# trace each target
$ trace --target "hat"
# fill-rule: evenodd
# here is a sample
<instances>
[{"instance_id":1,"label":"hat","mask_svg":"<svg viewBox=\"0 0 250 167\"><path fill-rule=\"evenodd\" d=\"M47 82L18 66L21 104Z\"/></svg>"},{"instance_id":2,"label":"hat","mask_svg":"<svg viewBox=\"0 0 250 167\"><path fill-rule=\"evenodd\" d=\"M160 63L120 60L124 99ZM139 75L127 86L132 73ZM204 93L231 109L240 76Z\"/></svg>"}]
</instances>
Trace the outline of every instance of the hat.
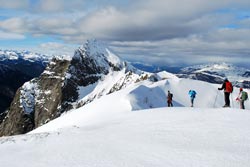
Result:
<instances>
[{"instance_id":1,"label":"hat","mask_svg":"<svg viewBox=\"0 0 250 167\"><path fill-rule=\"evenodd\" d=\"M240 88L240 91L243 91L243 88Z\"/></svg>"},{"instance_id":2,"label":"hat","mask_svg":"<svg viewBox=\"0 0 250 167\"><path fill-rule=\"evenodd\" d=\"M228 78L225 78L224 81L228 81Z\"/></svg>"}]
</instances>

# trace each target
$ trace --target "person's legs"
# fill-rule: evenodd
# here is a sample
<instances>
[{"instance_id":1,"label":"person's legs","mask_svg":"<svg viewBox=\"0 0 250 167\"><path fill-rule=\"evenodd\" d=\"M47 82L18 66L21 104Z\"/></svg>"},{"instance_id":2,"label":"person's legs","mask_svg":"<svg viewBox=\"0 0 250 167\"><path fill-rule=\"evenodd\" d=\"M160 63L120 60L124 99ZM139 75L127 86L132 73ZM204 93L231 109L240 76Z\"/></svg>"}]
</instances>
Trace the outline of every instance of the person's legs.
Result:
<instances>
[{"instance_id":1,"label":"person's legs","mask_svg":"<svg viewBox=\"0 0 250 167\"><path fill-rule=\"evenodd\" d=\"M245 109L244 102L244 100L240 100L240 107L241 109Z\"/></svg>"},{"instance_id":2,"label":"person's legs","mask_svg":"<svg viewBox=\"0 0 250 167\"><path fill-rule=\"evenodd\" d=\"M168 107L172 106L171 105L171 101L169 100L166 102L168 103Z\"/></svg>"},{"instance_id":3,"label":"person's legs","mask_svg":"<svg viewBox=\"0 0 250 167\"><path fill-rule=\"evenodd\" d=\"M226 92L224 92L225 104L224 108L225 107L229 107L230 105L230 98L229 100L230 93Z\"/></svg>"},{"instance_id":4,"label":"person's legs","mask_svg":"<svg viewBox=\"0 0 250 167\"><path fill-rule=\"evenodd\" d=\"M193 107L194 98L191 98L191 107Z\"/></svg>"}]
</instances>

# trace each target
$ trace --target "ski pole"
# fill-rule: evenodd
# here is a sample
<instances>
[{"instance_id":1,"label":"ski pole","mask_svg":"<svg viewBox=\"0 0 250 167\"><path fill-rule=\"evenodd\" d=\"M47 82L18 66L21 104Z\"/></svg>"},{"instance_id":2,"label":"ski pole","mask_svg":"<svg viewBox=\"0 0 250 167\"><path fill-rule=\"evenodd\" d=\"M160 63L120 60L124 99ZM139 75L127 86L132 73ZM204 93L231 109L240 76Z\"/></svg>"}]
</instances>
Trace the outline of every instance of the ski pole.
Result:
<instances>
[{"instance_id":1,"label":"ski pole","mask_svg":"<svg viewBox=\"0 0 250 167\"><path fill-rule=\"evenodd\" d=\"M231 92L231 96L232 108L234 108L234 103L232 95L232 94Z\"/></svg>"},{"instance_id":2,"label":"ski pole","mask_svg":"<svg viewBox=\"0 0 250 167\"><path fill-rule=\"evenodd\" d=\"M218 92L220 91L217 91L214 103L213 108L215 108L215 104L217 100Z\"/></svg>"}]
</instances>

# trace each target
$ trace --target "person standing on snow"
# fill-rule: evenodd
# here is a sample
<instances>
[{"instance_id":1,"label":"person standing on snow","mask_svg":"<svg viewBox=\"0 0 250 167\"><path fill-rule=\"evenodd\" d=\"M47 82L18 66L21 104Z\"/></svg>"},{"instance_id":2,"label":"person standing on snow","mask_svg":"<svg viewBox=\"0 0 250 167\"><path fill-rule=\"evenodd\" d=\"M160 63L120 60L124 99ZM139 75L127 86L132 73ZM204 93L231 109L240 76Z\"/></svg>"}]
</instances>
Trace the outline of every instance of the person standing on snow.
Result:
<instances>
[{"instance_id":1,"label":"person standing on snow","mask_svg":"<svg viewBox=\"0 0 250 167\"><path fill-rule=\"evenodd\" d=\"M168 92L167 99L168 107L173 107L172 100L173 96L172 92L171 94L169 90Z\"/></svg>"},{"instance_id":2,"label":"person standing on snow","mask_svg":"<svg viewBox=\"0 0 250 167\"><path fill-rule=\"evenodd\" d=\"M196 95L196 91L194 90L189 90L189 93L188 93L190 97L191 103L191 107L193 107L194 100Z\"/></svg>"},{"instance_id":3,"label":"person standing on snow","mask_svg":"<svg viewBox=\"0 0 250 167\"><path fill-rule=\"evenodd\" d=\"M224 95L225 105L222 107L230 107L230 101L229 96L230 98L230 93L234 92L233 91L233 87L231 83L226 77L223 83L221 88L218 88L218 90L224 90Z\"/></svg>"},{"instance_id":4,"label":"person standing on snow","mask_svg":"<svg viewBox=\"0 0 250 167\"><path fill-rule=\"evenodd\" d=\"M239 96L235 99L240 102L240 109L245 109L244 103L246 99L247 100L248 99L248 95L247 92L243 91L243 88L240 88Z\"/></svg>"}]
</instances>

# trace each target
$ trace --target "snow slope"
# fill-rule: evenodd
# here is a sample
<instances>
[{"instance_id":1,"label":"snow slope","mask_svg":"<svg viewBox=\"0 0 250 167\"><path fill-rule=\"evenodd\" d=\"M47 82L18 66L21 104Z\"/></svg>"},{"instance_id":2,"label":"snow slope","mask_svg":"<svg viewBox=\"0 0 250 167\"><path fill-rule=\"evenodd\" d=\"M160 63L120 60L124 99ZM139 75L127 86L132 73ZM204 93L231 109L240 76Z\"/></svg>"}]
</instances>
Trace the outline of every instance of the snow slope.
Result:
<instances>
[{"instance_id":1,"label":"snow slope","mask_svg":"<svg viewBox=\"0 0 250 167\"><path fill-rule=\"evenodd\" d=\"M214 85L204 82L177 78L162 72L159 76L167 79L156 82L144 81L133 84L121 90L102 97L78 109L70 111L62 116L35 130L26 135L0 138L0 157L1 167L24 167L45 167L63 166L82 167L129 167L133 166L142 167L153 167L151 166L164 167L168 166L177 167L205 166L222 167L248 167L250 163L250 110L245 110L240 110L237 102L233 103L232 108L220 108L223 104L223 92L220 92L216 89L221 85ZM187 94L189 89L194 89L198 92L194 108L189 107L189 98ZM174 95L174 108L166 108L166 93L169 89ZM236 98L238 91L236 89L232 98ZM248 109L250 105L248 100L246 105Z\"/></svg>"}]
</instances>

